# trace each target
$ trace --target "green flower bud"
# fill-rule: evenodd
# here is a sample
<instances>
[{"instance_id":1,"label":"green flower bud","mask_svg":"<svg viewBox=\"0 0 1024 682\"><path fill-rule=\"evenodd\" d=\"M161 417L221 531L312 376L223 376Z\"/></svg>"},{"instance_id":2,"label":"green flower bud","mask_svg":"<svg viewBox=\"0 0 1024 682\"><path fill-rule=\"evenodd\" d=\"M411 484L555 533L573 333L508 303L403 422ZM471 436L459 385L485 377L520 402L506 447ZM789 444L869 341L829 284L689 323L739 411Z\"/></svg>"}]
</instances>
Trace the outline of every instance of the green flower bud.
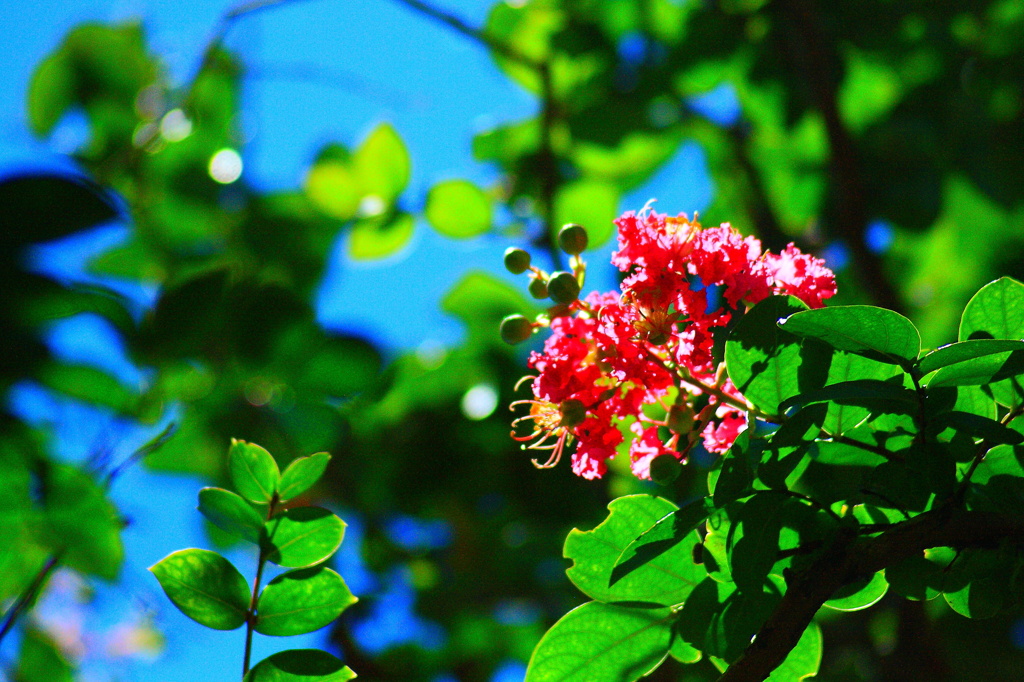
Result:
<instances>
[{"instance_id":1,"label":"green flower bud","mask_svg":"<svg viewBox=\"0 0 1024 682\"><path fill-rule=\"evenodd\" d=\"M574 399L569 399L562 402L559 407L561 417L559 425L568 428L574 428L583 422L586 417L586 409L584 405L581 401Z\"/></svg>"},{"instance_id":2,"label":"green flower bud","mask_svg":"<svg viewBox=\"0 0 1024 682\"><path fill-rule=\"evenodd\" d=\"M542 279L536 278L537 279L532 279L528 287L529 292L534 299L544 299L548 297L548 287L546 282Z\"/></svg>"},{"instance_id":3,"label":"green flower bud","mask_svg":"<svg viewBox=\"0 0 1024 682\"><path fill-rule=\"evenodd\" d=\"M650 464L650 475L652 480L660 485L668 485L678 478L682 470L682 463L672 455L668 454L662 454L654 458Z\"/></svg>"},{"instance_id":4,"label":"green flower bud","mask_svg":"<svg viewBox=\"0 0 1024 682\"><path fill-rule=\"evenodd\" d=\"M586 230L580 224L570 223L562 227L558 235L558 241L561 249L566 253L570 255L577 255L583 252L588 246L588 236Z\"/></svg>"},{"instance_id":5,"label":"green flower bud","mask_svg":"<svg viewBox=\"0 0 1024 682\"><path fill-rule=\"evenodd\" d=\"M530 254L522 249L515 247L509 247L504 254L504 264L507 270L513 274L520 274L526 271L529 267L531 262L531 258Z\"/></svg>"},{"instance_id":6,"label":"green flower bud","mask_svg":"<svg viewBox=\"0 0 1024 682\"><path fill-rule=\"evenodd\" d=\"M503 340L510 345L515 345L526 340L531 336L533 329L533 325L528 319L521 315L514 314L508 316L503 319L500 325L500 333Z\"/></svg>"},{"instance_id":7,"label":"green flower bud","mask_svg":"<svg viewBox=\"0 0 1024 682\"><path fill-rule=\"evenodd\" d=\"M681 434L687 434L692 431L695 425L695 414L692 407L686 404L674 404L670 409L668 413L667 424L668 428L674 433Z\"/></svg>"},{"instance_id":8,"label":"green flower bud","mask_svg":"<svg viewBox=\"0 0 1024 682\"><path fill-rule=\"evenodd\" d=\"M556 303L567 305L571 303L577 299L581 289L576 277L570 272L559 272L553 273L547 285L549 297Z\"/></svg>"}]
</instances>

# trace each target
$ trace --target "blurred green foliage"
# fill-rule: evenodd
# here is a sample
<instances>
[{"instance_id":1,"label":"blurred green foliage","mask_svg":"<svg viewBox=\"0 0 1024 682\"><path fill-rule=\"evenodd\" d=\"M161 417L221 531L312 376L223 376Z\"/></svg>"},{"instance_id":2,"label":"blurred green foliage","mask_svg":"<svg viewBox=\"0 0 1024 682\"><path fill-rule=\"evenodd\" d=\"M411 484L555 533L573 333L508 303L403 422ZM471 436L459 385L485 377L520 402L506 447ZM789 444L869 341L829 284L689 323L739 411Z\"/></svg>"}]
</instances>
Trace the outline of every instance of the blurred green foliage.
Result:
<instances>
[{"instance_id":1,"label":"blurred green foliage","mask_svg":"<svg viewBox=\"0 0 1024 682\"><path fill-rule=\"evenodd\" d=\"M466 419L459 402L473 386L490 385L507 405L524 367L500 340L498 324L507 314L536 312L527 297L481 272L455 283L441 306L467 326L466 342L435 357L408 351L388 360L365 338L327 332L315 322L312 305L332 243L347 238L353 258L378 258L401 250L422 218L453 239L494 232L548 251L562 221L581 222L589 229L592 250L608 242L621 195L643 185L689 140L700 144L715 186L705 223L729 221L776 249L792 240L809 252L841 243L851 256L840 276L841 303L874 302L902 311L916 322L926 348L955 337L959 311L981 284L1003 274L1023 277L1024 11L1016 0L911 3L796 0L532 0L495 4L485 25L462 36L488 47L504 73L539 98L538 115L482 132L472 141L475 157L501 172L493 188L446 179L423 197L407 197L411 162L399 131L383 123L364 140L341 140L322 149L300 189L268 194L213 178L210 162L223 149L244 152L236 116L246 67L214 41L191 82L173 87L140 25L81 25L36 68L27 96L31 131L45 138L69 111L83 111L89 123L89 139L75 154L81 176L25 175L0 181L3 206L0 391L26 381L147 424L174 408L182 415L175 434L145 459L154 470L192 473L216 485L228 479L225 445L233 437L262 443L285 465L302 453L328 451L334 455L324 479L309 495L359 510L368 525L362 553L375 573L408 566L417 588L416 613L441 624L447 636L440 650L407 645L372 656L352 642L343 623L368 612L372 598L351 607L336 634L353 669L374 680L431 680L444 670L465 681L486 680L506 657L525 659L545 628L580 599L559 570L560 547L568 528L596 526L608 497L641 490L620 468L603 485L576 480L566 468L538 474L509 438L506 414ZM0 473L6 493L0 506L0 603L17 604L52 558L86 575L114 579L120 563L119 516L105 497L102 474L59 463L45 431L2 410ZM822 622L829 641L821 679L958 679L1010 679L1023 659L1008 646L1006 619L974 629L942 612L884 602L879 610ZM23 257L30 246L85 231L115 219L130 225L132 238L89 263L94 272L159 286L158 302L139 319L117 294L29 272ZM41 340L48 323L89 311L112 322L138 365L153 372L145 386L128 386L100 369L60 362ZM391 540L385 524L397 513L449 523L454 541L446 548L410 550ZM17 666L22 679L68 679L70 670L46 635L27 634ZM716 123L700 114L690 98L729 87L740 105L735 120ZM864 238L877 220L893 230L892 248L873 251ZM511 603L537 615L520 620L495 619L495 610ZM677 489L700 492L704 471L685 469ZM686 679L712 679L717 673L703 662ZM508 222L497 206L516 207ZM677 679L664 665L658 679Z\"/></svg>"}]
</instances>

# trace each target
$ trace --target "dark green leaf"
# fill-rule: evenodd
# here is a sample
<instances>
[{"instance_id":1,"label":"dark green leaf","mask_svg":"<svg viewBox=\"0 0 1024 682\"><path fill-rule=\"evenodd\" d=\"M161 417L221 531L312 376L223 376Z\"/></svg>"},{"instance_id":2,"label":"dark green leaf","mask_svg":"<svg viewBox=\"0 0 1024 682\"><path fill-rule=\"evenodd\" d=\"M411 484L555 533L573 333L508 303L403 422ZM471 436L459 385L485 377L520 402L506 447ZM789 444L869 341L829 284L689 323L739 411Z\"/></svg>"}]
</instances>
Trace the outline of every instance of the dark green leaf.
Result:
<instances>
[{"instance_id":1,"label":"dark green leaf","mask_svg":"<svg viewBox=\"0 0 1024 682\"><path fill-rule=\"evenodd\" d=\"M900 372L899 368L887 363L880 362L852 353L837 350L832 355L826 385L830 385L855 380L865 380L869 379L886 381ZM830 403L822 427L829 433L837 436L842 435L855 428L869 416L871 412L868 408L848 404Z\"/></svg>"},{"instance_id":2,"label":"dark green leaf","mask_svg":"<svg viewBox=\"0 0 1024 682\"><path fill-rule=\"evenodd\" d=\"M781 402L802 392L820 387L824 381L828 365L828 349L813 340L805 342L799 337L782 330L777 323L780 319L808 309L806 305L794 297L771 297L759 303L742 317L731 333L725 347L725 358L730 378L744 396L757 407L768 414L779 414Z\"/></svg>"},{"instance_id":3,"label":"dark green leaf","mask_svg":"<svg viewBox=\"0 0 1024 682\"><path fill-rule=\"evenodd\" d=\"M797 405L807 405L830 401L836 404L857 406L867 408L872 414L915 414L919 408L919 402L915 393L901 385L892 382L866 379L842 382L795 396L784 402L779 408L785 410Z\"/></svg>"},{"instance_id":4,"label":"dark green leaf","mask_svg":"<svg viewBox=\"0 0 1024 682\"><path fill-rule=\"evenodd\" d=\"M280 473L276 462L270 453L258 445L237 440L233 440L229 454L229 467L232 480L241 496L251 501L264 504L271 502L280 484Z\"/></svg>"},{"instance_id":5,"label":"dark green leaf","mask_svg":"<svg viewBox=\"0 0 1024 682\"><path fill-rule=\"evenodd\" d=\"M854 353L877 360L906 367L910 367L919 355L921 343L919 333L911 321L894 311L865 305L852 305L816 309L795 313L779 324L785 331L802 336L808 336L820 339L837 349Z\"/></svg>"},{"instance_id":6,"label":"dark green leaf","mask_svg":"<svg viewBox=\"0 0 1024 682\"><path fill-rule=\"evenodd\" d=\"M745 592L759 594L774 563L779 549L779 536L782 525L783 512L787 499L777 493L763 492L756 494L742 504L732 519L731 529L727 543L731 573L738 588Z\"/></svg>"},{"instance_id":7,"label":"dark green leaf","mask_svg":"<svg viewBox=\"0 0 1024 682\"><path fill-rule=\"evenodd\" d=\"M886 568L886 580L895 593L912 600L930 600L941 594L946 571L956 556L955 550L948 548L933 548L924 551L923 554L894 564Z\"/></svg>"},{"instance_id":8,"label":"dark green leaf","mask_svg":"<svg viewBox=\"0 0 1024 682\"><path fill-rule=\"evenodd\" d=\"M813 620L802 634L797 644L787 655L782 664L777 667L765 682L795 682L816 676L819 671L823 653L823 638L820 627Z\"/></svg>"},{"instance_id":9,"label":"dark green leaf","mask_svg":"<svg viewBox=\"0 0 1024 682\"><path fill-rule=\"evenodd\" d=\"M1015 340L989 339L978 338L945 345L922 357L918 365L918 369L921 374L927 374L933 371L970 360L992 354L1024 350L1024 342Z\"/></svg>"},{"instance_id":10,"label":"dark green leaf","mask_svg":"<svg viewBox=\"0 0 1024 682\"><path fill-rule=\"evenodd\" d=\"M255 511L251 505L238 495L228 490L212 487L200 489L198 510L213 524L224 531L258 545L265 520Z\"/></svg>"},{"instance_id":11,"label":"dark green leaf","mask_svg":"<svg viewBox=\"0 0 1024 682\"><path fill-rule=\"evenodd\" d=\"M682 603L693 587L705 576L703 567L694 563L692 550L701 541L695 530L685 539L612 583L613 570L624 550L639 536L659 520L678 508L662 498L645 495L631 495L613 500L608 506L610 514L601 524L591 531L572 530L566 539L563 556L574 561L566 573L576 586L593 599L604 602L641 602L668 605Z\"/></svg>"},{"instance_id":12,"label":"dark green leaf","mask_svg":"<svg viewBox=\"0 0 1024 682\"><path fill-rule=\"evenodd\" d=\"M714 476L712 493L715 507L720 508L733 501L747 495L751 489L755 478L754 468L759 457L763 441L756 439L751 439L747 436L741 435L730 450L721 460L720 466ZM712 481L712 475L709 475L709 485Z\"/></svg>"},{"instance_id":13,"label":"dark green leaf","mask_svg":"<svg viewBox=\"0 0 1024 682\"><path fill-rule=\"evenodd\" d=\"M992 444L1007 444L1012 445L1024 442L1024 434L1012 429L998 421L966 412L952 411L941 413L935 416L932 426L937 434L946 428L950 428L974 438L981 438Z\"/></svg>"},{"instance_id":14,"label":"dark green leaf","mask_svg":"<svg viewBox=\"0 0 1024 682\"><path fill-rule=\"evenodd\" d=\"M14 682L74 682L74 670L63 654L55 641L47 634L33 627L29 627L24 630L14 678Z\"/></svg>"},{"instance_id":15,"label":"dark green leaf","mask_svg":"<svg viewBox=\"0 0 1024 682\"><path fill-rule=\"evenodd\" d=\"M356 674L349 669L343 662L327 652L314 649L303 649L301 650L287 650L273 655L258 663L245 677L243 682L344 682L356 678Z\"/></svg>"},{"instance_id":16,"label":"dark green leaf","mask_svg":"<svg viewBox=\"0 0 1024 682\"><path fill-rule=\"evenodd\" d=\"M331 457L328 453L323 452L304 457L298 458L291 463L282 474L279 495L282 501L287 501L306 491L320 479L326 469Z\"/></svg>"},{"instance_id":17,"label":"dark green leaf","mask_svg":"<svg viewBox=\"0 0 1024 682\"><path fill-rule=\"evenodd\" d=\"M89 228L113 221L118 215L115 204L106 191L84 178L46 174L33 174L13 177L0 182L0 206L4 206L6 227L0 235L0 243L6 251L31 243L49 241Z\"/></svg>"},{"instance_id":18,"label":"dark green leaf","mask_svg":"<svg viewBox=\"0 0 1024 682\"><path fill-rule=\"evenodd\" d=\"M249 588L245 579L229 561L215 552L199 549L184 549L169 555L149 569L157 578L168 597L184 614L203 625L217 630L230 630L240 627L246 620L250 599Z\"/></svg>"},{"instance_id":19,"label":"dark green leaf","mask_svg":"<svg viewBox=\"0 0 1024 682\"><path fill-rule=\"evenodd\" d=\"M1024 339L1024 284L1009 277L1003 277L982 287L970 300L964 310L961 320L959 332L959 341L980 339L1019 340ZM991 386L992 393L999 403L1013 407L1021 404L1019 388L1010 381L1003 381Z\"/></svg>"},{"instance_id":20,"label":"dark green leaf","mask_svg":"<svg viewBox=\"0 0 1024 682\"><path fill-rule=\"evenodd\" d=\"M706 653L713 655L730 662L738 658L749 645L752 639L775 608L781 598L777 591L762 592L760 586L756 592L737 591L732 593L725 602L723 608L713 616L708 632Z\"/></svg>"},{"instance_id":21,"label":"dark green leaf","mask_svg":"<svg viewBox=\"0 0 1024 682\"><path fill-rule=\"evenodd\" d=\"M337 550L343 540L346 524L338 517L329 511L319 507L298 507L287 511L270 519L265 526L266 559L274 563L289 568L304 568L323 562Z\"/></svg>"},{"instance_id":22,"label":"dark green leaf","mask_svg":"<svg viewBox=\"0 0 1024 682\"><path fill-rule=\"evenodd\" d=\"M709 629L713 621L723 608L728 598L735 590L735 585L730 582L720 582L708 576L696 586L684 604L674 628L677 638L694 648L701 651L705 649Z\"/></svg>"},{"instance_id":23,"label":"dark green leaf","mask_svg":"<svg viewBox=\"0 0 1024 682\"><path fill-rule=\"evenodd\" d=\"M1011 594L1008 588L1012 582L1015 569L1017 551L1009 546L997 550L987 549L966 549L961 551L946 575L943 587L943 597L953 610L968 618L981 619L993 617L1005 607Z\"/></svg>"},{"instance_id":24,"label":"dark green leaf","mask_svg":"<svg viewBox=\"0 0 1024 682\"><path fill-rule=\"evenodd\" d=\"M927 384L929 388L949 386L966 386L991 384L1024 374L1024 349L1010 352L998 352L970 359L939 369Z\"/></svg>"},{"instance_id":25,"label":"dark green leaf","mask_svg":"<svg viewBox=\"0 0 1024 682\"><path fill-rule=\"evenodd\" d=\"M865 466L872 467L886 462L886 457L869 450L845 442L819 441L816 444L816 453L814 460L822 464L842 466Z\"/></svg>"},{"instance_id":26,"label":"dark green leaf","mask_svg":"<svg viewBox=\"0 0 1024 682\"><path fill-rule=\"evenodd\" d=\"M878 602L886 593L888 589L888 584L884 575L879 572L874 574L868 579L861 580L846 586L837 591L824 605L832 609L840 611L855 611L867 608Z\"/></svg>"},{"instance_id":27,"label":"dark green leaf","mask_svg":"<svg viewBox=\"0 0 1024 682\"><path fill-rule=\"evenodd\" d=\"M669 609L643 609L629 608L594 602L589 602L571 611L560 619L543 637L533 652L528 666L525 682L592 682L596 680L620 680L624 682L636 680L653 670L670 651L672 633L671 626L676 617Z\"/></svg>"},{"instance_id":28,"label":"dark green leaf","mask_svg":"<svg viewBox=\"0 0 1024 682\"><path fill-rule=\"evenodd\" d=\"M435 185L428 194L425 212L426 218L438 232L448 237L460 239L478 236L490 230L493 218L493 208L491 199L473 183L463 180L448 180Z\"/></svg>"},{"instance_id":29,"label":"dark green leaf","mask_svg":"<svg viewBox=\"0 0 1024 682\"><path fill-rule=\"evenodd\" d=\"M325 566L290 571L277 577L266 586L260 595L257 608L258 617L255 628L261 634L278 636L297 635L315 631L336 619L344 609L357 601L340 575Z\"/></svg>"},{"instance_id":30,"label":"dark green leaf","mask_svg":"<svg viewBox=\"0 0 1024 682\"><path fill-rule=\"evenodd\" d=\"M38 378L44 385L63 394L90 404L109 408L122 415L131 415L135 410L139 396L126 387L119 381L105 372L94 367L86 365L57 363L53 361L40 368Z\"/></svg>"}]
</instances>

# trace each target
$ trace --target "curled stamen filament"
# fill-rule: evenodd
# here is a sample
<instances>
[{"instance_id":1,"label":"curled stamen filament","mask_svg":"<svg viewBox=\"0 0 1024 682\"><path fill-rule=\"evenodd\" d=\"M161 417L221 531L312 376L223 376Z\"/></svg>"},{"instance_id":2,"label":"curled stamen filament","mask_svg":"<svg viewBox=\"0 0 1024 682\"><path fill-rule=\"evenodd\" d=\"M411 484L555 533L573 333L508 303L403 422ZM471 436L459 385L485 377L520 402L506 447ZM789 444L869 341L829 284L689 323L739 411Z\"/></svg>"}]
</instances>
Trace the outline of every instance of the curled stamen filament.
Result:
<instances>
[{"instance_id":1,"label":"curled stamen filament","mask_svg":"<svg viewBox=\"0 0 1024 682\"><path fill-rule=\"evenodd\" d=\"M527 436L517 436L513 430L511 435L513 439L522 443L537 439L528 445L521 445L522 449L539 450L551 450L550 454L546 461L542 463L537 458L531 460L537 468L551 468L557 465L567 444L571 443L573 436L569 429L561 425L562 416L558 406L546 401L536 400L520 400L512 403L509 408L513 409L520 404L530 405L530 413L521 417L514 419L512 423L513 429L518 424L525 421L534 421L534 430ZM550 442L550 438L555 438L555 442Z\"/></svg>"}]
</instances>

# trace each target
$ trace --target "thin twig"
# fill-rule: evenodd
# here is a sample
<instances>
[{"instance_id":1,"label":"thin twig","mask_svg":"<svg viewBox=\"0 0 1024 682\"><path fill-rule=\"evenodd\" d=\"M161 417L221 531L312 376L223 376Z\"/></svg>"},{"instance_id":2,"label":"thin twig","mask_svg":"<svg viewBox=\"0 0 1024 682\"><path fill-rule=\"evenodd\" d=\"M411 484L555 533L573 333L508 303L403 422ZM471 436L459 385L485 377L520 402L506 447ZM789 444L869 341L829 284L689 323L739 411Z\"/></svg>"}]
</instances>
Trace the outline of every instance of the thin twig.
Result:
<instances>
[{"instance_id":1,"label":"thin twig","mask_svg":"<svg viewBox=\"0 0 1024 682\"><path fill-rule=\"evenodd\" d=\"M64 550L59 550L49 557L37 573L30 584L22 593L5 615L3 623L0 627L0 642L8 634L22 614L26 612L38 595L50 575L58 565L63 554Z\"/></svg>"}]
</instances>

